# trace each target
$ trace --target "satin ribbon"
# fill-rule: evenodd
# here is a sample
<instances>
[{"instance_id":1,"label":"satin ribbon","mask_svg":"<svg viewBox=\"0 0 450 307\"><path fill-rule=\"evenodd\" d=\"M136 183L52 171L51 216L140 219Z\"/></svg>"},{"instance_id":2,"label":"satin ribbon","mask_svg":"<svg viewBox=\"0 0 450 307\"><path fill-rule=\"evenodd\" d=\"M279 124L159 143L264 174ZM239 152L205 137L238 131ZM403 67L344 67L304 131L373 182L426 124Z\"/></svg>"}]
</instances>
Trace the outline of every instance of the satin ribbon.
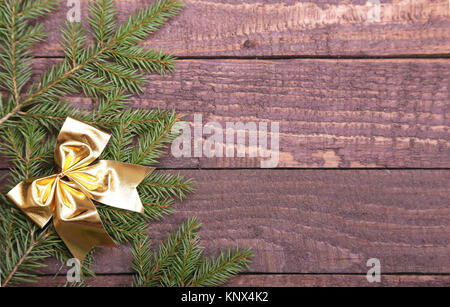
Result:
<instances>
[{"instance_id":1,"label":"satin ribbon","mask_svg":"<svg viewBox=\"0 0 450 307\"><path fill-rule=\"evenodd\" d=\"M64 122L58 137L54 157L56 163L60 169L59 173L46 177L22 181L7 194L10 199L32 220L42 228L53 218L54 228L74 256L82 262L89 251L96 246L117 246L106 231L94 204L91 199L110 206L143 213L143 206L136 188L145 177L155 169L142 166L114 161L100 160L97 164L91 165L100 155L108 142L111 135L70 117Z\"/></svg>"}]
</instances>

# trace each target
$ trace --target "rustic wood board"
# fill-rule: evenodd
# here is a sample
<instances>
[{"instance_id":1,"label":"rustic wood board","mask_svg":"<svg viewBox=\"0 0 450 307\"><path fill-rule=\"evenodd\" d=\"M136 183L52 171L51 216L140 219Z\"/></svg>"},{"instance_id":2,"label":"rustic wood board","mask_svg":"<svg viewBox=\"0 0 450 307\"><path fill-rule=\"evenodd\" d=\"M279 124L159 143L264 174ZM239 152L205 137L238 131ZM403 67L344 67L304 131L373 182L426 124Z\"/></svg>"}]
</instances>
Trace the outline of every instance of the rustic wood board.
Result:
<instances>
[{"instance_id":1,"label":"rustic wood board","mask_svg":"<svg viewBox=\"0 0 450 307\"><path fill-rule=\"evenodd\" d=\"M266 275L262 274L254 275L249 274L235 277L227 284L230 286L247 286L270 287L446 287L450 286L450 276L428 275L383 275L380 283L368 283L365 275L342 275L338 274L328 275L302 275L294 274L272 275Z\"/></svg>"},{"instance_id":2,"label":"rustic wood board","mask_svg":"<svg viewBox=\"0 0 450 307\"><path fill-rule=\"evenodd\" d=\"M450 276L432 275L384 275L380 283L368 283L365 275L346 275L338 274L328 275L280 274L247 274L234 277L224 286L237 287L334 287L418 287L446 287L450 286ZM132 285L132 275L100 275L95 278L87 278L89 285L93 287L124 287ZM30 284L26 286L39 287L58 286L66 282L66 276L42 276L37 283Z\"/></svg>"},{"instance_id":3,"label":"rustic wood board","mask_svg":"<svg viewBox=\"0 0 450 307\"><path fill-rule=\"evenodd\" d=\"M280 122L280 164L281 170L260 170L260 158L174 158L169 155L161 161L160 168L181 169L181 173L197 180L197 192L176 205L177 213L160 223L150 225L151 236L155 245L188 217L197 216L203 223L201 233L206 255L214 255L225 247L252 246L256 255L249 273L232 278L228 286L369 286L365 278L367 258L381 259L383 277L380 286L450 286L450 272L450 124L450 2L446 0L381 0L380 21L369 21L367 0L281 0L184 0L185 10L142 45L151 48L161 48L182 58L174 75L151 76L142 96L133 98L134 107L174 109L186 115L186 120L192 124L193 114L203 114L203 122ZM90 283L95 286L123 286L131 283L129 249L123 246L118 249L100 249L95 269L100 275ZM45 21L49 39L34 49L36 74L63 55L60 45L58 29L68 10L64 3L57 13ZM117 0L120 21L153 0ZM69 101L84 109L91 108L91 99L69 96ZM39 285L59 285L64 278L45 276ZM54 274L60 268L53 260L43 274ZM82 21L86 24L87 0L82 0ZM9 167L0 156L0 169Z\"/></svg>"},{"instance_id":4,"label":"rustic wood board","mask_svg":"<svg viewBox=\"0 0 450 307\"><path fill-rule=\"evenodd\" d=\"M194 113L202 115L204 124L213 121L221 124L224 129L227 122L268 122L270 132L270 123L275 121L280 123L280 153L278 167L301 168L444 168L450 167L450 59L336 60L291 59L287 60L179 60L175 74L163 76L151 75L142 95L134 98L132 103L133 107L173 109L186 115L186 120L192 121ZM194 157L192 152L192 158L175 158L170 154L159 164L160 168L261 168L261 158L220 158ZM35 59L35 71L37 76L56 59ZM90 99L71 96L70 101L83 108L90 108Z\"/></svg>"},{"instance_id":5,"label":"rustic wood board","mask_svg":"<svg viewBox=\"0 0 450 307\"><path fill-rule=\"evenodd\" d=\"M150 235L154 243L159 242L188 217L197 216L203 224L200 234L208 256L226 248L251 246L256 254L249 272L296 273L367 273L366 261L370 258L378 258L381 262L381 273L449 273L450 257L450 170L195 170L180 171L185 176L195 178L197 191L175 207L176 213L162 222L150 225ZM130 273L131 252L123 245L120 249L108 248L99 251L94 271L103 274ZM43 273L53 274L59 270L59 266L53 262Z\"/></svg>"},{"instance_id":6,"label":"rustic wood board","mask_svg":"<svg viewBox=\"0 0 450 307\"><path fill-rule=\"evenodd\" d=\"M144 94L135 99L135 106L147 108L174 108L179 112L188 114L187 120L192 120L192 113L202 113L204 124L211 121L220 123L225 128L225 122L280 122L280 161L277 167L305 167L309 168L332 167L398 167L429 168L450 166L450 116L450 60L296 60L193 60L179 61L175 74L167 76L151 76ZM199 158L199 167L206 168L260 167L260 160L248 158Z\"/></svg>"},{"instance_id":7,"label":"rustic wood board","mask_svg":"<svg viewBox=\"0 0 450 307\"><path fill-rule=\"evenodd\" d=\"M391 56L443 54L450 54L450 10L448 0L381 0L380 19L370 13L375 10L366 4L366 0L351 0L347 1L325 0L316 1L308 0L247 0L243 1L227 0L183 0L185 10L168 23L164 28L149 39L144 45L153 48L161 48L178 56L244 56L248 57L313 56ZM65 20L68 9L64 2L58 12L47 20L46 29L49 34L49 40L35 48L35 56L58 56L63 54L59 45L59 30L61 23ZM151 4L152 0L117 0L120 21L126 20L129 14L146 5ZM82 21L86 23L87 5L88 0L81 0ZM376 17L370 21L368 15Z\"/></svg>"}]
</instances>

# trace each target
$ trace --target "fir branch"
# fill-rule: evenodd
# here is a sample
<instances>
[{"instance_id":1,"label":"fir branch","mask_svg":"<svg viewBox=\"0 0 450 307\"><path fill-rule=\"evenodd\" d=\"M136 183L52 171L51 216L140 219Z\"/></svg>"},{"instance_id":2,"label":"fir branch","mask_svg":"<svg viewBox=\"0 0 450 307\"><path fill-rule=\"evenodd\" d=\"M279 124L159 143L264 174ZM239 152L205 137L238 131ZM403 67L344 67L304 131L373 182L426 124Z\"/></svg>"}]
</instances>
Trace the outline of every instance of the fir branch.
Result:
<instances>
[{"instance_id":1,"label":"fir branch","mask_svg":"<svg viewBox=\"0 0 450 307\"><path fill-rule=\"evenodd\" d=\"M48 14L55 10L61 0L35 0L31 1L27 1L24 3L22 11L19 14L19 16L23 16L25 18L35 19Z\"/></svg>"},{"instance_id":2,"label":"fir branch","mask_svg":"<svg viewBox=\"0 0 450 307\"><path fill-rule=\"evenodd\" d=\"M136 273L133 279L133 284L137 287L141 287L149 284L149 280L147 275L151 270L152 264L152 260L151 258L152 254L148 238L144 237L134 242L132 251L133 257L133 262L131 267Z\"/></svg>"},{"instance_id":3,"label":"fir branch","mask_svg":"<svg viewBox=\"0 0 450 307\"><path fill-rule=\"evenodd\" d=\"M1 114L0 124L4 123L7 119L16 114L22 109L21 102L21 91L31 78L31 63L30 50L34 44L41 41L45 36L43 29L43 24L39 22L30 23L29 20L37 18L54 10L58 1L53 1L5 0L0 8L1 23L2 25L0 40L0 49L2 52L0 55L0 61L5 69L0 75L0 82L11 94L7 104L3 106Z\"/></svg>"},{"instance_id":4,"label":"fir branch","mask_svg":"<svg viewBox=\"0 0 450 307\"><path fill-rule=\"evenodd\" d=\"M248 268L248 265L253 254L250 249L238 249L233 253L229 249L227 253L221 253L217 259L211 258L204 260L200 265L193 278L187 286L193 287L208 286L217 286L225 283L227 279L241 272L244 268Z\"/></svg>"},{"instance_id":5,"label":"fir branch","mask_svg":"<svg viewBox=\"0 0 450 307\"><path fill-rule=\"evenodd\" d=\"M98 43L103 46L106 40L113 35L116 29L116 9L115 5L114 0L101 0L99 1L94 1L89 3L89 11L90 13L88 19L95 38Z\"/></svg>"},{"instance_id":6,"label":"fir branch","mask_svg":"<svg viewBox=\"0 0 450 307\"><path fill-rule=\"evenodd\" d=\"M4 53L1 54L0 58L5 67L7 74L2 74L2 82L11 93L15 104L19 104L20 92L23 87L29 80L31 76L31 62L29 56L29 50L33 44L42 40L44 35L42 30L44 26L40 23L32 25L23 17L21 17L21 7L22 1L14 1L10 0L5 2L1 9L3 16L7 16L4 21L5 28L3 31L3 36L0 40L2 44L1 49Z\"/></svg>"},{"instance_id":7,"label":"fir branch","mask_svg":"<svg viewBox=\"0 0 450 307\"><path fill-rule=\"evenodd\" d=\"M148 226L147 221L144 216L139 213L131 213L120 209L103 206L99 206L98 211L104 224L106 230L112 237L117 244L126 243L135 241L138 238L145 236L146 232Z\"/></svg>"},{"instance_id":8,"label":"fir branch","mask_svg":"<svg viewBox=\"0 0 450 307\"><path fill-rule=\"evenodd\" d=\"M140 90L139 84L145 80L141 77L133 78L134 70L111 63L106 64L108 53L117 48L123 46L127 46L138 43L144 39L151 33L158 29L171 17L179 12L181 4L178 0L162 0L146 8L141 10L136 14L130 17L127 23L122 24L111 39L106 42L101 46L91 46L78 56L79 62L76 66L70 65L67 60L57 64L42 77L39 83L32 86L30 91L24 98L20 99L16 102L16 106L0 119L0 125L19 112L25 107L37 103L49 103L57 97L64 95L73 91L71 80L76 73L83 73L90 70L94 65L103 76L107 76L113 80L116 84L120 84L130 91L135 92ZM103 31L101 27L96 30Z\"/></svg>"},{"instance_id":9,"label":"fir branch","mask_svg":"<svg viewBox=\"0 0 450 307\"><path fill-rule=\"evenodd\" d=\"M141 183L137 189L144 195L150 195L157 198L177 197L181 200L184 198L186 193L193 192L193 180L185 180L183 176L179 175L167 174L163 172L154 171L147 176Z\"/></svg>"},{"instance_id":10,"label":"fir branch","mask_svg":"<svg viewBox=\"0 0 450 307\"><path fill-rule=\"evenodd\" d=\"M161 220L163 217L173 213L172 205L174 200L170 198L160 199L145 195L141 197L144 204L144 214L137 213L98 204L97 209L107 231L109 233L116 243L121 243L134 242L147 236L148 222L151 221Z\"/></svg>"},{"instance_id":11,"label":"fir branch","mask_svg":"<svg viewBox=\"0 0 450 307\"><path fill-rule=\"evenodd\" d=\"M229 249L226 253L222 253L216 258L210 258L202 259L203 248L200 244L198 230L201 225L195 218L188 220L179 227L178 231L172 234L158 246L158 252L153 252L147 239L138 240L134 245L133 254L133 262L132 267L136 272L134 279L134 286L140 287L163 286L176 286L180 287L189 286L217 286L223 284L231 277L243 271L248 265L250 259L253 255L250 249L238 249L233 252Z\"/></svg>"},{"instance_id":12,"label":"fir branch","mask_svg":"<svg viewBox=\"0 0 450 307\"><path fill-rule=\"evenodd\" d=\"M132 132L127 128L131 126L130 122L122 118L120 123L112 129L111 133L110 146L106 152L114 153L113 160L125 162L127 156L131 151L131 146L133 138Z\"/></svg>"},{"instance_id":13,"label":"fir branch","mask_svg":"<svg viewBox=\"0 0 450 307\"><path fill-rule=\"evenodd\" d=\"M47 227L42 231L18 210L7 205L5 196L1 194L0 201L0 215L2 219L2 223L0 223L0 248L2 256L0 259L0 274L2 282L2 287L25 282L33 282L37 280L36 272L38 269L46 266L43 260L50 257L53 249L62 243L51 227Z\"/></svg>"},{"instance_id":14,"label":"fir branch","mask_svg":"<svg viewBox=\"0 0 450 307\"><path fill-rule=\"evenodd\" d=\"M180 253L174 259L168 274L167 273L160 279L163 285L168 287L179 286L184 287L188 283L190 278L195 273L198 264L201 260L203 249L200 244L200 236L195 232L190 233L186 240L183 241L182 249Z\"/></svg>"},{"instance_id":15,"label":"fir branch","mask_svg":"<svg viewBox=\"0 0 450 307\"><path fill-rule=\"evenodd\" d=\"M156 221L160 220L164 217L173 213L174 211L172 207L173 203L174 202L172 198L160 198L162 199L156 198L156 199L150 196L141 194L142 196L141 198L144 203L144 210L147 222L150 221Z\"/></svg>"},{"instance_id":16,"label":"fir branch","mask_svg":"<svg viewBox=\"0 0 450 307\"><path fill-rule=\"evenodd\" d=\"M104 96L99 98L97 101L97 107L92 113L92 121L100 125L105 125L105 123L100 123L101 118L111 118L119 112L127 102L130 96L125 95L125 89L118 89L108 93Z\"/></svg>"},{"instance_id":17,"label":"fir branch","mask_svg":"<svg viewBox=\"0 0 450 307\"><path fill-rule=\"evenodd\" d=\"M124 162L145 165L151 165L157 163L156 159L160 158L164 153L166 147L177 135L172 132L172 127L182 117L174 113L160 110L124 110L122 107L127 100L122 93L117 93L110 96L111 101L100 100L98 107L99 113L94 112L93 117L98 118L99 114L106 114L106 121L97 121L97 124L102 127L108 127L112 133L110 141L111 146L106 149L101 157L104 159L115 159ZM121 110L120 117L114 116L117 112L117 110ZM134 150L131 145L137 143Z\"/></svg>"},{"instance_id":18,"label":"fir branch","mask_svg":"<svg viewBox=\"0 0 450 307\"><path fill-rule=\"evenodd\" d=\"M129 46L138 44L146 38L150 34L157 30L166 23L166 21L180 11L183 4L175 0L158 0L155 4L141 10L136 14L130 16L127 22L122 24L117 31L113 40L115 42L120 42L120 45L125 45Z\"/></svg>"},{"instance_id":19,"label":"fir branch","mask_svg":"<svg viewBox=\"0 0 450 307\"><path fill-rule=\"evenodd\" d=\"M17 244L16 249L18 250L20 257L16 261L16 262L1 286L3 287L7 286L11 282L29 282L34 280L29 278L31 276L24 274L20 274L19 268L22 271L26 270L35 269L44 266L39 263L35 262L36 258L39 260L46 258L38 255L36 255L33 260L32 256L36 251L36 247L40 245L48 239L55 232L45 231L45 234L40 236L37 240L33 239L34 233L35 232L31 232L30 236L31 238L31 242L28 247L24 252ZM50 249L52 246L45 245Z\"/></svg>"},{"instance_id":20,"label":"fir branch","mask_svg":"<svg viewBox=\"0 0 450 307\"><path fill-rule=\"evenodd\" d=\"M25 120L25 124L13 129L9 127L3 130L0 134L0 148L2 153L8 161L13 163L14 167L11 171L10 176L16 180L23 180L40 175L46 175L48 171L48 167L53 154L53 146L49 143L54 142L54 138L48 138L45 129L39 125Z\"/></svg>"},{"instance_id":21,"label":"fir branch","mask_svg":"<svg viewBox=\"0 0 450 307\"><path fill-rule=\"evenodd\" d=\"M172 142L179 134L172 133L173 126L180 120L181 116L175 114L175 111L170 114L163 113L161 117L155 119L157 122L153 124L154 129L148 129L147 125L142 125L137 127L136 131L139 136L138 145L131 155L130 163L150 165L156 163L156 159L160 157L164 153L163 151L166 147L165 145Z\"/></svg>"},{"instance_id":22,"label":"fir branch","mask_svg":"<svg viewBox=\"0 0 450 307\"><path fill-rule=\"evenodd\" d=\"M10 35L9 46L11 57L11 73L12 89L12 93L14 100L18 105L19 101L19 87L17 77L18 77L17 66L17 58L18 56L16 48L17 43L16 38L17 35L16 30L16 19L18 18L17 13L18 9L16 0L11 2L5 3L11 11L11 22L8 27L10 30Z\"/></svg>"},{"instance_id":23,"label":"fir branch","mask_svg":"<svg viewBox=\"0 0 450 307\"><path fill-rule=\"evenodd\" d=\"M76 118L80 120L86 120L86 116L84 115L82 110L78 110L74 109L72 105L61 100L56 100L51 104L38 104L29 109L25 112L21 111L18 114L18 122L27 122L31 119L36 121L43 127L49 131L57 131L61 128L62 124L67 117L71 117ZM6 126L16 127L16 125L7 123Z\"/></svg>"},{"instance_id":24,"label":"fir branch","mask_svg":"<svg viewBox=\"0 0 450 307\"><path fill-rule=\"evenodd\" d=\"M62 35L64 51L67 57L72 63L72 67L75 67L78 63L77 55L84 47L86 43L87 38L80 23L76 23L72 22L73 23L66 22L64 27L62 29Z\"/></svg>"},{"instance_id":25,"label":"fir branch","mask_svg":"<svg viewBox=\"0 0 450 307\"><path fill-rule=\"evenodd\" d=\"M117 63L109 62L106 61L102 62L98 61L94 61L93 64L88 66L89 68L97 70L98 75L105 79L111 80L117 87L126 89L133 93L138 93L142 92L141 84L145 82L145 79L142 73L135 69L129 68Z\"/></svg>"},{"instance_id":26,"label":"fir branch","mask_svg":"<svg viewBox=\"0 0 450 307\"><path fill-rule=\"evenodd\" d=\"M176 233L170 235L159 247L159 251L152 254L147 239L142 240L136 243L133 252L134 260L132 267L137 273L134 282L135 286L144 287L154 286L158 284L158 280L161 276L164 269L170 266L172 260L176 257L176 253L182 248L184 241L189 240L193 232L201 226L195 219L189 219L186 223L182 224Z\"/></svg>"},{"instance_id":27,"label":"fir branch","mask_svg":"<svg viewBox=\"0 0 450 307\"><path fill-rule=\"evenodd\" d=\"M122 64L127 67L132 68L136 68L140 70L144 70L150 73L164 74L166 71L171 72L174 70L174 57L169 54L165 54L161 51L157 51L149 49L147 50L141 47L137 46L123 46L111 51L111 54L114 59Z\"/></svg>"}]
</instances>

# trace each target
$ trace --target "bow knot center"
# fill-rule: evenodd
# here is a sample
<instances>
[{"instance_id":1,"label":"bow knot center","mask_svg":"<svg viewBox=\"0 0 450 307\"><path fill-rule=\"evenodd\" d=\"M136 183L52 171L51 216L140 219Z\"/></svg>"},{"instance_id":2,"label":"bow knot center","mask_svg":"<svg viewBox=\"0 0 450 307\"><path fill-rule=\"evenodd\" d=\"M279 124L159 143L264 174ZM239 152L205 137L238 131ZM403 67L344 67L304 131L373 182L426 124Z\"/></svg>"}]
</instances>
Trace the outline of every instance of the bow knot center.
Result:
<instances>
[{"instance_id":1,"label":"bow knot center","mask_svg":"<svg viewBox=\"0 0 450 307\"><path fill-rule=\"evenodd\" d=\"M57 178L61 180L69 181L69 179L66 173L62 172L61 172L57 174Z\"/></svg>"}]
</instances>

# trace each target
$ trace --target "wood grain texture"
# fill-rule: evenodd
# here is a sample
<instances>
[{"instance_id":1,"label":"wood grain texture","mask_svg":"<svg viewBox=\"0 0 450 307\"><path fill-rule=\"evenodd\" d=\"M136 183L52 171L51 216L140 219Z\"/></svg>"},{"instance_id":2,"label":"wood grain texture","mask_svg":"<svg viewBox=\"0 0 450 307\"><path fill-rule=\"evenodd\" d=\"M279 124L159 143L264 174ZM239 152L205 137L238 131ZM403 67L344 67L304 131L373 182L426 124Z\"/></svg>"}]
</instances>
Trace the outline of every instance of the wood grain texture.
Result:
<instances>
[{"instance_id":1,"label":"wood grain texture","mask_svg":"<svg viewBox=\"0 0 450 307\"><path fill-rule=\"evenodd\" d=\"M268 274L259 274L255 275L250 274L233 277L223 286L236 287L446 287L450 286L450 276L428 275L383 275L380 283L368 283L365 275L342 275L338 274L328 275ZM132 275L101 275L94 278L87 279L90 286L95 287L126 287L132 285ZM42 276L37 283L27 284L21 285L32 287L56 287L66 282L66 276L60 276L52 277L48 276Z\"/></svg>"},{"instance_id":2,"label":"wood grain texture","mask_svg":"<svg viewBox=\"0 0 450 307\"><path fill-rule=\"evenodd\" d=\"M450 60L429 59L363 60L316 60L296 59L292 60L182 60L177 63L178 69L174 74L163 76L151 75L142 95L133 98L132 107L173 109L187 115L185 120L192 121L194 113L202 115L204 124L213 121L221 124L224 129L227 122L267 122L270 130L270 122L280 122L280 153L278 167L301 168L374 168L450 168ZM232 158L228 157L220 158L194 157L192 152L192 158L174 158L170 153L158 167L165 168L260 168L262 158ZM35 70L37 76L56 59L53 59L36 59ZM90 101L81 97L70 97L69 101L87 109Z\"/></svg>"},{"instance_id":3,"label":"wood grain texture","mask_svg":"<svg viewBox=\"0 0 450 307\"><path fill-rule=\"evenodd\" d=\"M147 108L174 108L178 111L190 115L187 119L192 120L192 113L202 113L204 124L211 121L220 123L225 129L225 122L268 122L280 122L280 161L277 167L421 167L426 168L450 166L450 119L448 115L450 110L450 60L283 60L265 61L243 60L190 60L179 62L177 72L168 76L151 76L144 94L135 99L135 106ZM199 166L203 168L214 167L228 168L233 167L260 167L260 159L244 158L199 158Z\"/></svg>"},{"instance_id":4,"label":"wood grain texture","mask_svg":"<svg viewBox=\"0 0 450 307\"><path fill-rule=\"evenodd\" d=\"M450 286L450 276L423 275L419 276L415 275L383 275L380 283L369 283L364 275L342 275L338 274L328 275L297 275L293 274L273 275L266 275L262 274L254 275L249 274L238 276L230 280L227 286L240 287L293 287L446 287Z\"/></svg>"},{"instance_id":5,"label":"wood grain texture","mask_svg":"<svg viewBox=\"0 0 450 307\"><path fill-rule=\"evenodd\" d=\"M336 56L374 56L448 54L450 50L450 10L448 0L381 0L379 19L370 12L375 12L375 8L368 6L366 0L351 0L347 1L329 0L314 1L310 0L247 0L243 1L229 0L183 0L186 6L183 12L147 41L145 45L152 48L161 48L178 56ZM59 34L57 30L66 18L68 9L64 2L58 12L46 22L46 28L49 35L48 41L35 48L35 54L39 56L50 56L63 55L59 45ZM117 0L120 21L125 20L130 13L151 3L151 0ZM86 24L87 4L88 0L81 0L82 20ZM376 17L370 20L368 15Z\"/></svg>"},{"instance_id":6,"label":"wood grain texture","mask_svg":"<svg viewBox=\"0 0 450 307\"><path fill-rule=\"evenodd\" d=\"M382 273L449 273L450 263L450 171L436 170L282 170L191 170L180 173L195 179L197 191L176 207L177 213L150 227L150 236L155 244L165 237L188 217L197 216L203 224L200 234L206 255L216 255L221 249L251 246L256 254L249 272L298 273L354 273L365 274L368 270L366 263L369 258L378 258L381 262ZM105 274L130 273L131 252L124 245L120 249L106 248L98 252L95 272ZM53 262L43 273L54 274L60 267Z\"/></svg>"}]
</instances>

